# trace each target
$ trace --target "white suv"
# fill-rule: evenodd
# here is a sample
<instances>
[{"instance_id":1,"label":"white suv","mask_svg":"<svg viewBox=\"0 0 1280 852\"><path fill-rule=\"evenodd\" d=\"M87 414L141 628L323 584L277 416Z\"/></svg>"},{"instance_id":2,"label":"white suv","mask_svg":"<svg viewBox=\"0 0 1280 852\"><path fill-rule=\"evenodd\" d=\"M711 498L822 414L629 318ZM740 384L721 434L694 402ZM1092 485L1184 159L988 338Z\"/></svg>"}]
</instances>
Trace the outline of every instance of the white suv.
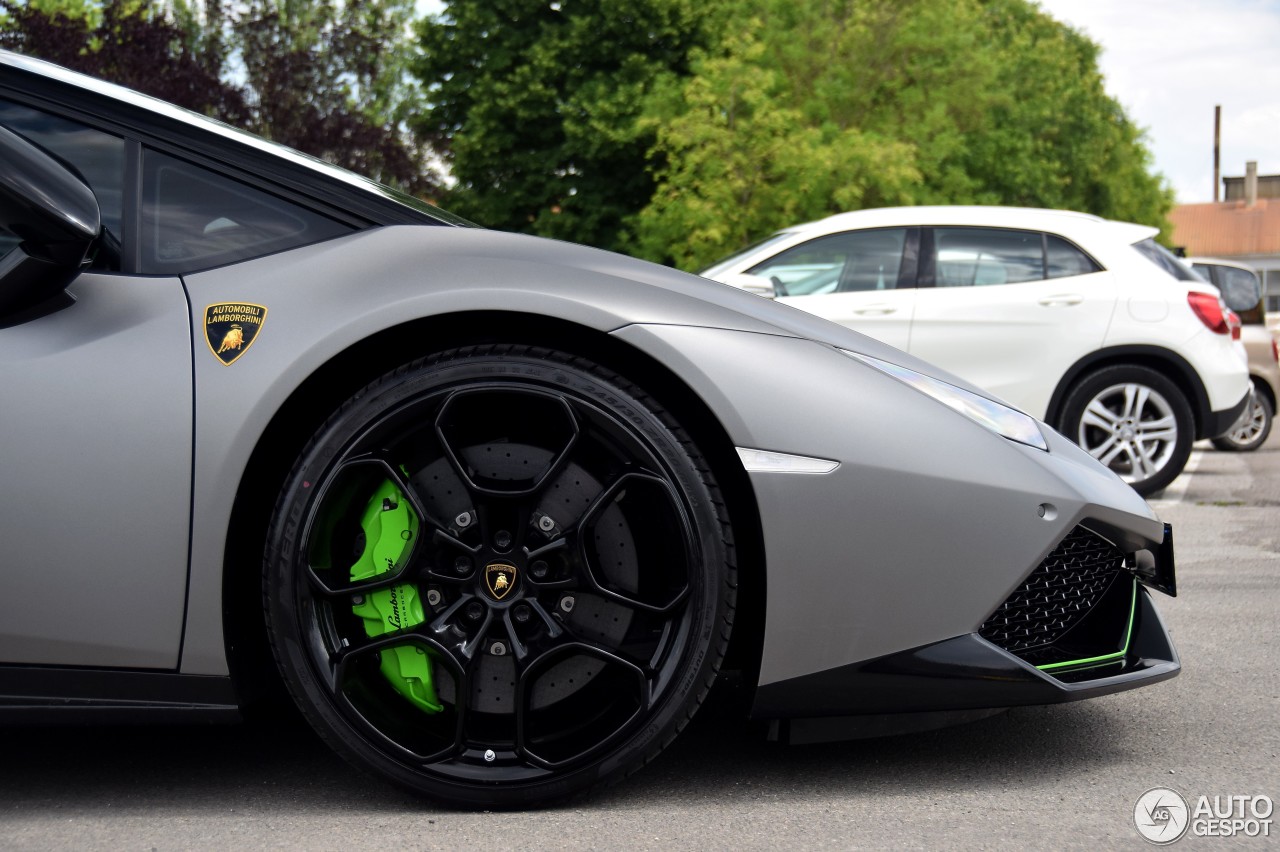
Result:
<instances>
[{"instance_id":1,"label":"white suv","mask_svg":"<svg viewBox=\"0 0 1280 852\"><path fill-rule=\"evenodd\" d=\"M1184 467L1194 438L1214 438L1226 433L1248 403L1250 384L1237 318L1225 308L1218 293L1154 241L1157 229L1065 211L993 207L915 207L875 209L842 214L785 230L702 271L702 275L774 298L853 328L941 366L1057 427L1146 495L1167 486Z\"/></svg>"}]
</instances>

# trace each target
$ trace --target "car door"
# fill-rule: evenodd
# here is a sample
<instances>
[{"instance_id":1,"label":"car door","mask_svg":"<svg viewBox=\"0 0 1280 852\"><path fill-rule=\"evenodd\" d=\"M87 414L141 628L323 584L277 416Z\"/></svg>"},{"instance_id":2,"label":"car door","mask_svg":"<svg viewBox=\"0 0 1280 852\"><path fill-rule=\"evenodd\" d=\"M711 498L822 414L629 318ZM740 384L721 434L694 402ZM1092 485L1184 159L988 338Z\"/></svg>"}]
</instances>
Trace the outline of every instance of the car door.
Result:
<instances>
[{"instance_id":1,"label":"car door","mask_svg":"<svg viewBox=\"0 0 1280 852\"><path fill-rule=\"evenodd\" d=\"M77 169L97 198L107 236L92 266L67 287L74 303L24 316L0 316L0 542L0 663L173 669L178 663L187 577L192 473L192 341L187 300L179 277L126 274L130 218L137 202L126 189L136 146L128 140L28 106L0 99L0 124ZM17 240L0 236L0 253L10 250Z\"/></svg>"},{"instance_id":2,"label":"car door","mask_svg":"<svg viewBox=\"0 0 1280 852\"><path fill-rule=\"evenodd\" d=\"M1070 365L1102 346L1116 302L1114 278L1080 248L1056 235L1012 229L965 227L933 227L922 234L920 279L908 351L980 386L1030 414L1043 418L1054 389Z\"/></svg>"},{"instance_id":3,"label":"car door","mask_svg":"<svg viewBox=\"0 0 1280 852\"><path fill-rule=\"evenodd\" d=\"M901 349L907 348L915 301L916 251L919 229L885 228L843 232L819 237L788 249L748 270L749 274L773 283L777 300L834 321Z\"/></svg>"}]
</instances>

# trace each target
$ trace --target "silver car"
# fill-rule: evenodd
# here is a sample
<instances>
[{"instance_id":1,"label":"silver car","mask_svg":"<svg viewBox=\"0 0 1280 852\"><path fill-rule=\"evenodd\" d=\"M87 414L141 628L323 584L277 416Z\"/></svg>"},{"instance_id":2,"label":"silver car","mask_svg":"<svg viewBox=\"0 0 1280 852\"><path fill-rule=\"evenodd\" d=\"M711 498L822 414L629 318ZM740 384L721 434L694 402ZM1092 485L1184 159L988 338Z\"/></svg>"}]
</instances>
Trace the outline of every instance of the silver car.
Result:
<instances>
[{"instance_id":1,"label":"silver car","mask_svg":"<svg viewBox=\"0 0 1280 852\"><path fill-rule=\"evenodd\" d=\"M1154 683L1180 671L1150 590L1175 593L1172 534L1134 490L1052 429L909 355L822 320L713 282L590 248L479 229L381 186L146 97L13 54L0 53L0 375L5 443L0 450L0 710L10 722L234 719L280 682L327 743L355 764L416 792L461 806L536 806L622 778L656 756L684 727L724 668L743 673L754 717L769 720L778 739L808 741L942 724L1010 706L1078 700Z\"/></svg>"}]
</instances>

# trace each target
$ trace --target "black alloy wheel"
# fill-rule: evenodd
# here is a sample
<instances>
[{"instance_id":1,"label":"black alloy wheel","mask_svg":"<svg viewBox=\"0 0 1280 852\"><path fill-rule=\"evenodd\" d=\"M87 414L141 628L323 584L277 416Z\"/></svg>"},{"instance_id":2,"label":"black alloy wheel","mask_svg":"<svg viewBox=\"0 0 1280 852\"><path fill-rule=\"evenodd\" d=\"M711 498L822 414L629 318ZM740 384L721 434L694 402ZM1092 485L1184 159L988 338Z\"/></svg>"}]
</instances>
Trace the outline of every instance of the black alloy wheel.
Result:
<instances>
[{"instance_id":1,"label":"black alloy wheel","mask_svg":"<svg viewBox=\"0 0 1280 852\"><path fill-rule=\"evenodd\" d=\"M713 476L687 435L655 401L625 379L579 358L529 347L494 346L455 350L410 364L378 380L350 400L324 425L303 452L278 502L268 541L263 587L268 630L283 677L307 718L333 747L354 763L435 799L470 807L523 807L553 802L635 771L673 739L704 698L727 648L736 584L731 533Z\"/></svg>"}]
</instances>

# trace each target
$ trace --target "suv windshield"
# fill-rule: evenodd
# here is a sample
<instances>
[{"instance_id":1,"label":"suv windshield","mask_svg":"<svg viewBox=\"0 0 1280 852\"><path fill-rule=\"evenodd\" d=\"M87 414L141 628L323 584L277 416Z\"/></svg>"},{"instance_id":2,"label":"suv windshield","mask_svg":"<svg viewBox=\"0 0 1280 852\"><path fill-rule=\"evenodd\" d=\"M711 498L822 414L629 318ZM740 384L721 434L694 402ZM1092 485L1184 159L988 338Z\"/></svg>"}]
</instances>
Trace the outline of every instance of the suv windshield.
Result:
<instances>
[{"instance_id":1,"label":"suv windshield","mask_svg":"<svg viewBox=\"0 0 1280 852\"><path fill-rule=\"evenodd\" d=\"M1201 277L1169 251L1155 242L1154 238L1149 238L1133 244L1133 248L1156 265L1178 280L1186 281L1205 282Z\"/></svg>"}]
</instances>

